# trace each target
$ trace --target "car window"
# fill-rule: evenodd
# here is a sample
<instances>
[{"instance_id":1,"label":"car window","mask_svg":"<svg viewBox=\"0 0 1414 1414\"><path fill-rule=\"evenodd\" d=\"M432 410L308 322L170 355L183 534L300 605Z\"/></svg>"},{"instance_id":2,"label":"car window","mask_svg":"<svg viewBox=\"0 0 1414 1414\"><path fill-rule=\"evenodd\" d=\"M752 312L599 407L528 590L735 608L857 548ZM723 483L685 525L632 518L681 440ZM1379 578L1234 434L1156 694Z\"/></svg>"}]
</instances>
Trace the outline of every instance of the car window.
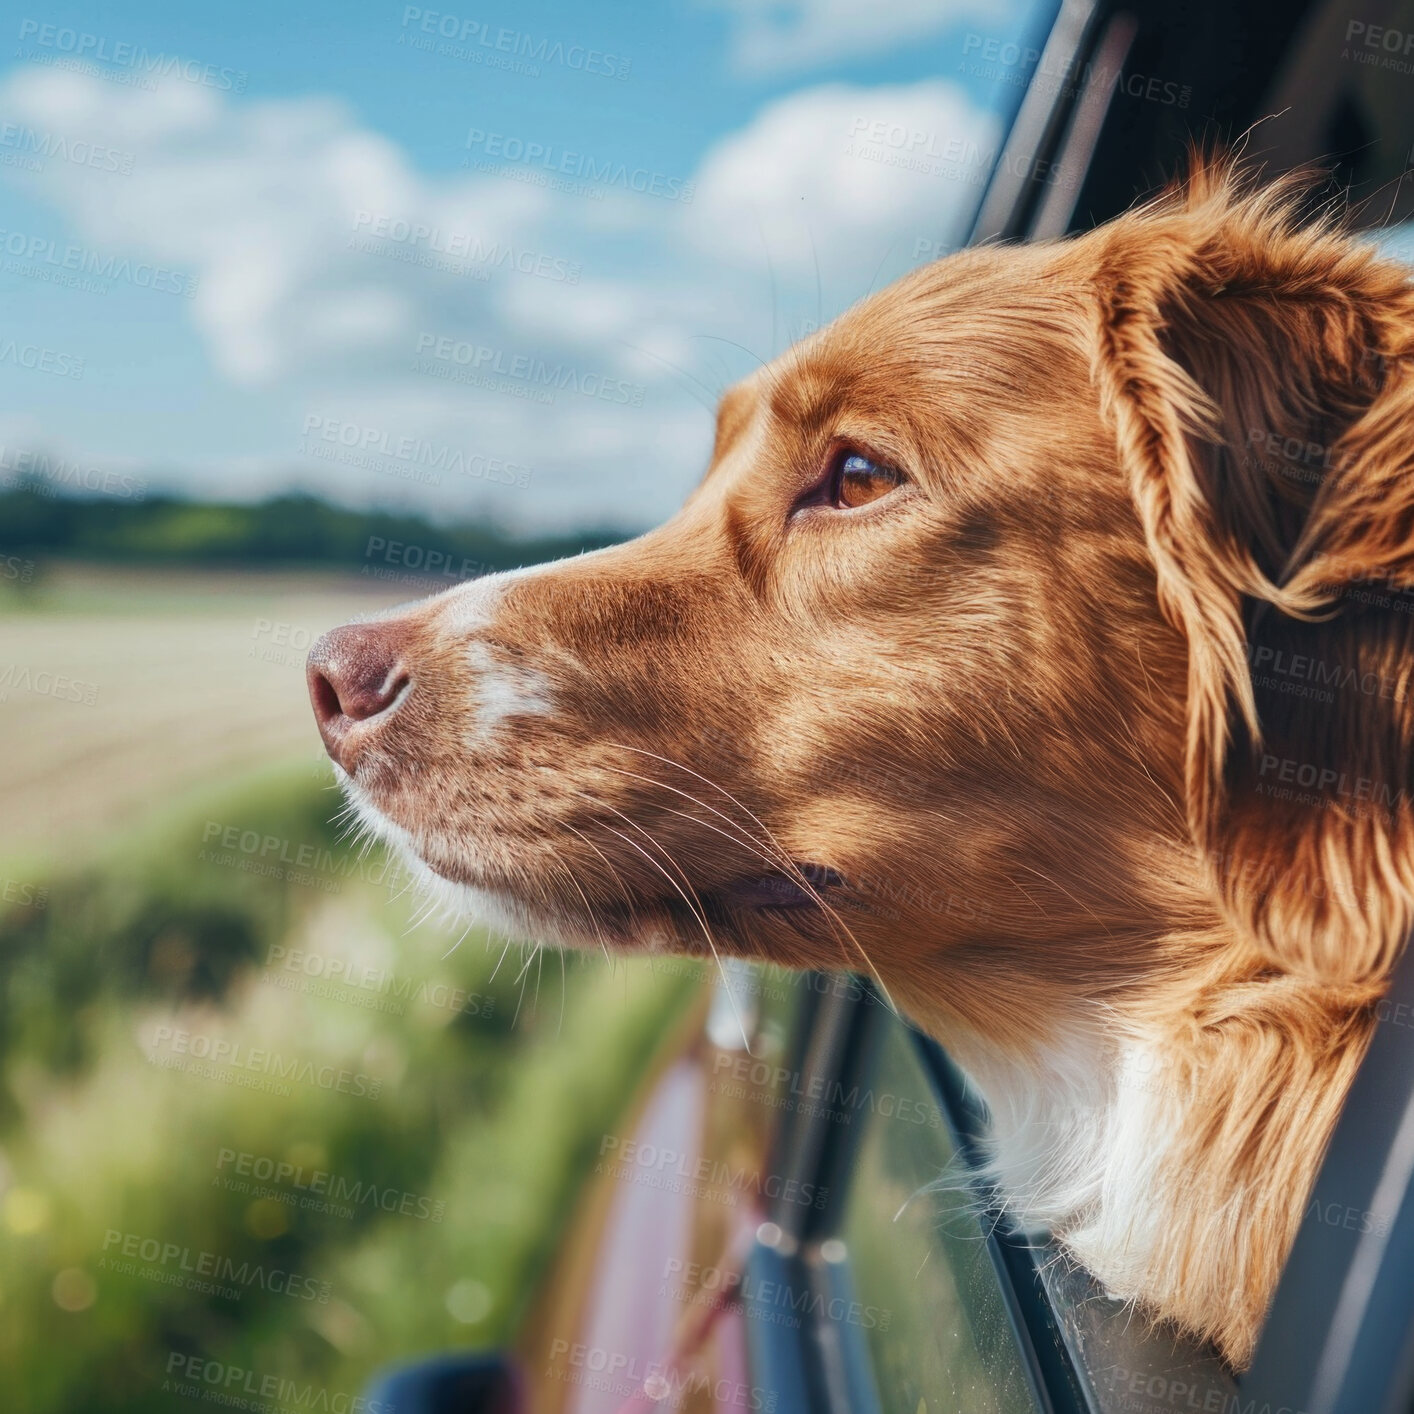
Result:
<instances>
[{"instance_id":1,"label":"car window","mask_svg":"<svg viewBox=\"0 0 1414 1414\"><path fill-rule=\"evenodd\" d=\"M887 1025L873 1073L863 1079L860 1107L867 1116L837 1256L848 1256L857 1300L862 1310L888 1313L865 1324L882 1414L942 1414L959 1409L974 1414L1028 1414L1038 1408L992 1261L976 1193L968 1186L912 1038L900 1024Z\"/></svg>"}]
</instances>

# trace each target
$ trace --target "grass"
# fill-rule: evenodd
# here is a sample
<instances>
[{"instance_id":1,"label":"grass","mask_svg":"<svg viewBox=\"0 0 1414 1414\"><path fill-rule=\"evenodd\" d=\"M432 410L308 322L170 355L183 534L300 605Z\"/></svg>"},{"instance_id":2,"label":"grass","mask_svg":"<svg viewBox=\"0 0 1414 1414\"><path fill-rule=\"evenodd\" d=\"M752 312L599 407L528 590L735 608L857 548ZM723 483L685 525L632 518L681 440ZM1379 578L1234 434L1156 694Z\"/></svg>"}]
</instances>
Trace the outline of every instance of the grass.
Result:
<instances>
[{"instance_id":1,"label":"grass","mask_svg":"<svg viewBox=\"0 0 1414 1414\"><path fill-rule=\"evenodd\" d=\"M647 1058L699 989L693 976L656 974L596 958L546 959L523 970L524 955L475 932L461 940L427 925L409 930L413 905L377 858L360 862L340 846L327 822L334 799L303 765L190 799L83 862L0 870L13 886L0 909L0 1370L11 1408L113 1414L192 1407L180 1363L191 1355L268 1380L352 1397L374 1367L427 1350L511 1340L543 1278L598 1140L621 1115ZM188 1268L225 1271L218 1292L192 1290ZM192 1051L220 1047L226 1063L205 1070ZM254 1173L282 1164L284 1177L260 1183Z\"/></svg>"}]
</instances>

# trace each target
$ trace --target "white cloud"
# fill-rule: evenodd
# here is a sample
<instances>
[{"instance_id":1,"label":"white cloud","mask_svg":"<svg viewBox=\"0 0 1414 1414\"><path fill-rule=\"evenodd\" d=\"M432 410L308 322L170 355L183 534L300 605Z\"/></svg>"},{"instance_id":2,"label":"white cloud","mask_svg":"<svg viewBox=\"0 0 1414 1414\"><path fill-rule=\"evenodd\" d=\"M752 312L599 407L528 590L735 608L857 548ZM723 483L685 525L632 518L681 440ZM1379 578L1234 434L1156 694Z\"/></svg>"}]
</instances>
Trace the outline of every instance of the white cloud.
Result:
<instances>
[{"instance_id":1,"label":"white cloud","mask_svg":"<svg viewBox=\"0 0 1414 1414\"><path fill-rule=\"evenodd\" d=\"M865 279L900 241L911 245L917 237L959 239L978 198L978 184L988 173L982 158L997 144L998 124L992 115L973 106L957 86L943 79L909 85L864 87L833 85L813 88L785 97L763 111L747 128L720 142L703 164L688 225L700 249L736 263L760 267L768 256L775 269L803 278L812 276L816 259L838 277L863 270Z\"/></svg>"},{"instance_id":2,"label":"white cloud","mask_svg":"<svg viewBox=\"0 0 1414 1414\"><path fill-rule=\"evenodd\" d=\"M326 492L353 501L391 493L444 509L485 508L505 521L548 525L649 521L670 513L699 474L710 444L711 422L698 404L751 366L737 345L769 357L798 316L815 315L817 259L829 314L860 297L892 250L891 274L907 267L916 237L956 237L977 196L967 164L937 172L893 163L895 129L917 159L918 133L936 150L994 142L993 122L950 83L806 89L767 106L743 129L721 141L701 162L691 205L616 195L600 203L485 174L430 177L416 171L396 143L358 126L348 108L332 100L233 102L187 83L144 91L58 70L19 70L0 91L0 111L38 129L103 140L136 155L131 175L103 174L63 162L7 176L66 217L76 238L98 249L166 261L200 280L189 310L217 369L288 438L264 455L224 461L216 429L201 474L245 492L267 486L283 464ZM397 436L410 435L535 468L529 492L454 478L435 488L302 454L300 430L311 412ZM641 406L562 392L549 405L413 372L417 338L425 331L643 386ZM383 240L380 255L358 248L381 218L439 231L440 237L584 264L574 284L461 262L458 274L428 264L428 242ZM606 226L636 203L633 228L607 236Z\"/></svg>"},{"instance_id":3,"label":"white cloud","mask_svg":"<svg viewBox=\"0 0 1414 1414\"><path fill-rule=\"evenodd\" d=\"M806 70L821 67L842 59L886 54L908 43L929 39L965 22L987 23L990 33L1011 33L1022 7L1018 0L891 0L886 4L870 4L862 0L715 0L732 17L731 62L738 71L753 75Z\"/></svg>"},{"instance_id":4,"label":"white cloud","mask_svg":"<svg viewBox=\"0 0 1414 1414\"><path fill-rule=\"evenodd\" d=\"M395 143L356 127L344 104L321 98L233 105L191 84L171 83L151 91L113 86L80 74L31 69L18 72L0 96L7 115L45 130L93 136L137 156L130 174L101 175L70 163L49 164L41 173L15 173L37 195L63 209L83 240L106 249L124 247L174 264L199 277L193 312L221 371L251 385L276 379L312 359L351 355L382 342L407 341L420 271L349 249L358 211L436 221L444 209L468 236L494 243L527 208L525 195L506 184L482 179L435 191L410 168Z\"/></svg>"}]
</instances>

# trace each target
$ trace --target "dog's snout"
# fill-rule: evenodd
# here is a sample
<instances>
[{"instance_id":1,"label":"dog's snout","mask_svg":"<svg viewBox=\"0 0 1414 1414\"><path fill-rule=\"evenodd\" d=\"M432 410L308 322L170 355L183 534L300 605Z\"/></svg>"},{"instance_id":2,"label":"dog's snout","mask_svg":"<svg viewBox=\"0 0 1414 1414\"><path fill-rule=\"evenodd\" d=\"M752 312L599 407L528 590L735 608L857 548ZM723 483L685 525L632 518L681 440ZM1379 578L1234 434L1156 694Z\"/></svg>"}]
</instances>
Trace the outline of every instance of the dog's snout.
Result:
<instances>
[{"instance_id":1,"label":"dog's snout","mask_svg":"<svg viewBox=\"0 0 1414 1414\"><path fill-rule=\"evenodd\" d=\"M327 752L340 765L350 770L355 756L374 736L411 689L412 681L404 656L404 632L396 622L344 625L325 634L314 644L307 661L307 679L313 709Z\"/></svg>"}]
</instances>

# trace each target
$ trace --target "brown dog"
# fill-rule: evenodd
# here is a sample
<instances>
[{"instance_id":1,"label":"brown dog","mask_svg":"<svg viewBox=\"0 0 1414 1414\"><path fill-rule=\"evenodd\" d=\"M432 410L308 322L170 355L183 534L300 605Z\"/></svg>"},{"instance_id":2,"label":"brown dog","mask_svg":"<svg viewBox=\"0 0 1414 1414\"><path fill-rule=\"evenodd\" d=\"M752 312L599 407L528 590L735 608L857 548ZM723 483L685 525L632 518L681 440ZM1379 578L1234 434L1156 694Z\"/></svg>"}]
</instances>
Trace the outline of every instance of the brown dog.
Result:
<instances>
[{"instance_id":1,"label":"brown dog","mask_svg":"<svg viewBox=\"0 0 1414 1414\"><path fill-rule=\"evenodd\" d=\"M1210 1338L1237 1365L1246 1361L1414 907L1410 774L1414 511L1414 293L1404 271L1343 234L1298 225L1289 192L1241 193L1230 170L1203 166L1183 190L1082 237L1042 247L976 249L909 274L725 394L709 473L674 520L636 541L577 559L468 584L377 623L335 630L310 655L311 690L326 743L365 822L408 853L453 902L523 936L595 948L725 954L870 973L970 1070L992 1109L995 1173L1019 1222L1052 1230L1112 1293Z\"/></svg>"}]
</instances>

